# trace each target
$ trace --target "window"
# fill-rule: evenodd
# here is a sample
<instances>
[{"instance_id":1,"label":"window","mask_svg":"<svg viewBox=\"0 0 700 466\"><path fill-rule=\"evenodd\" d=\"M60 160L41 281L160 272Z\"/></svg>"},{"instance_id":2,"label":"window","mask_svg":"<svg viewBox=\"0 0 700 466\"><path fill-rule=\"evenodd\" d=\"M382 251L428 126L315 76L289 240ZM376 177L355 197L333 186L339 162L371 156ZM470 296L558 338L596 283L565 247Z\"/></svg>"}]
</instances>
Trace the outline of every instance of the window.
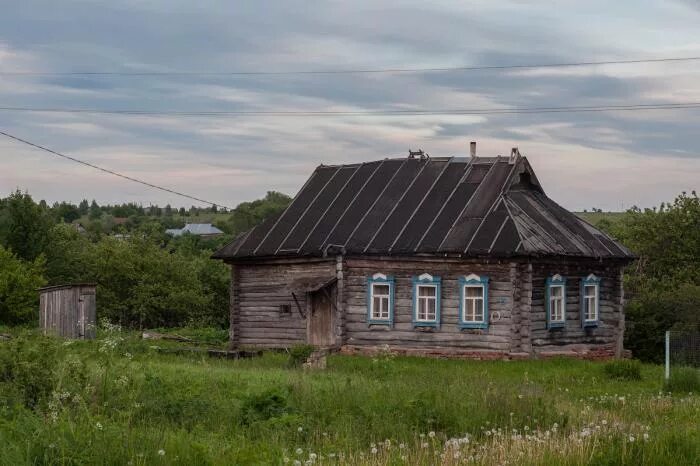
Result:
<instances>
[{"instance_id":1,"label":"window","mask_svg":"<svg viewBox=\"0 0 700 466\"><path fill-rule=\"evenodd\" d=\"M566 279L557 274L548 278L546 282L546 300L547 322L548 328L553 328L564 327L566 322Z\"/></svg>"},{"instance_id":2,"label":"window","mask_svg":"<svg viewBox=\"0 0 700 466\"><path fill-rule=\"evenodd\" d=\"M460 328L480 328L484 329L488 327L488 277L472 274L468 276L460 278Z\"/></svg>"},{"instance_id":3,"label":"window","mask_svg":"<svg viewBox=\"0 0 700 466\"><path fill-rule=\"evenodd\" d=\"M581 306L583 326L597 326L599 319L599 287L600 279L593 274L591 274L582 281L581 288Z\"/></svg>"},{"instance_id":4,"label":"window","mask_svg":"<svg viewBox=\"0 0 700 466\"><path fill-rule=\"evenodd\" d=\"M394 279L378 272L368 279L368 323L373 324L391 324L393 321L393 303Z\"/></svg>"},{"instance_id":5,"label":"window","mask_svg":"<svg viewBox=\"0 0 700 466\"><path fill-rule=\"evenodd\" d=\"M413 278L413 324L417 327L438 327L440 319L440 297L441 279L438 277L434 277L426 273Z\"/></svg>"}]
</instances>

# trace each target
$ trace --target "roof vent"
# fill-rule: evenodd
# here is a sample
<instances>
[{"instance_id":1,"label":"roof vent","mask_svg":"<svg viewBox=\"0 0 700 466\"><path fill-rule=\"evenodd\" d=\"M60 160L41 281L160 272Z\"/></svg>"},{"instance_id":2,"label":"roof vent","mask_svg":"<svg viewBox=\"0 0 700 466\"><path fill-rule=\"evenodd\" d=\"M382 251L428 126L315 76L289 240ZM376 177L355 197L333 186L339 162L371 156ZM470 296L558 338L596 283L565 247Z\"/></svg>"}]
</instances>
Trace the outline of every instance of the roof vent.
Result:
<instances>
[{"instance_id":1,"label":"roof vent","mask_svg":"<svg viewBox=\"0 0 700 466\"><path fill-rule=\"evenodd\" d=\"M521 155L518 148L517 147L513 147L510 154L509 161L510 164L514 164L521 156Z\"/></svg>"},{"instance_id":2,"label":"roof vent","mask_svg":"<svg viewBox=\"0 0 700 466\"><path fill-rule=\"evenodd\" d=\"M476 141L472 141L471 143L470 141L470 154L472 158L476 157Z\"/></svg>"},{"instance_id":3,"label":"roof vent","mask_svg":"<svg viewBox=\"0 0 700 466\"><path fill-rule=\"evenodd\" d=\"M423 149L416 150L418 151L413 151L409 149L409 159L415 159L417 155L421 160L425 160L429 158L429 155L422 150Z\"/></svg>"}]
</instances>

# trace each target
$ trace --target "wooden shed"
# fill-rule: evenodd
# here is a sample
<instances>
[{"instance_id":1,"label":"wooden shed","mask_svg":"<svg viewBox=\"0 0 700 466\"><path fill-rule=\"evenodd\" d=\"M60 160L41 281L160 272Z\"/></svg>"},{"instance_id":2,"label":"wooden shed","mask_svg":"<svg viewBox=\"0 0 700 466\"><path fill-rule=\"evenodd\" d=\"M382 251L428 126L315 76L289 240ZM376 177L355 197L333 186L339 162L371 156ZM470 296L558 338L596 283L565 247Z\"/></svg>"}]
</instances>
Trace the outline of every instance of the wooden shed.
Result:
<instances>
[{"instance_id":1,"label":"wooden shed","mask_svg":"<svg viewBox=\"0 0 700 466\"><path fill-rule=\"evenodd\" d=\"M45 334L52 334L63 337L78 339L94 339L96 334L96 285L91 283L79 283L46 287L40 289L40 327Z\"/></svg>"},{"instance_id":2,"label":"wooden shed","mask_svg":"<svg viewBox=\"0 0 700 466\"><path fill-rule=\"evenodd\" d=\"M304 342L350 352L375 350L386 345L399 352L486 358L523 358L562 355L605 357L621 354L624 328L622 268L635 258L627 248L548 198L527 159L515 148L509 157L437 157L411 153L409 157L333 166L321 165L312 174L286 210L235 239L213 255L231 265L230 345L235 346L284 347Z\"/></svg>"}]
</instances>

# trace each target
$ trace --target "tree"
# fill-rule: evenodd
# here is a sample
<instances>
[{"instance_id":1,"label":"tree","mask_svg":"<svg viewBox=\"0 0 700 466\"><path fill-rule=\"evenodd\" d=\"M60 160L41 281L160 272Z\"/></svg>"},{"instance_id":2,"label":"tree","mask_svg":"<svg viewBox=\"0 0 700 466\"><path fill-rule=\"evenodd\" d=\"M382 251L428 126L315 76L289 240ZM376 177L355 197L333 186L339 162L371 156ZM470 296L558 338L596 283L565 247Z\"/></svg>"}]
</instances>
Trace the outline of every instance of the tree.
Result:
<instances>
[{"instance_id":1,"label":"tree","mask_svg":"<svg viewBox=\"0 0 700 466\"><path fill-rule=\"evenodd\" d=\"M78 207L81 216L84 215L88 214L89 210L89 204L87 199L83 199L80 203Z\"/></svg>"},{"instance_id":2,"label":"tree","mask_svg":"<svg viewBox=\"0 0 700 466\"><path fill-rule=\"evenodd\" d=\"M33 201L30 195L17 190L2 202L0 209L0 244L9 249L22 259L29 261L35 260L43 251L48 238L48 232L52 225L52 221L47 211L43 209Z\"/></svg>"},{"instance_id":3,"label":"tree","mask_svg":"<svg viewBox=\"0 0 700 466\"><path fill-rule=\"evenodd\" d=\"M663 356L663 335L665 331L674 328L691 328L700 331L700 324L697 311L700 307L700 202L696 193L682 193L671 204L663 204L657 209L630 209L620 222L610 225L609 230L638 256L638 261L627 271L625 279L628 303L626 307L627 321L625 344L636 356L646 360L659 362Z\"/></svg>"},{"instance_id":4,"label":"tree","mask_svg":"<svg viewBox=\"0 0 700 466\"><path fill-rule=\"evenodd\" d=\"M45 281L42 275L44 262L42 257L30 262L24 261L0 245L0 323L8 325L26 324L37 320L38 298L37 288L44 286Z\"/></svg>"},{"instance_id":5,"label":"tree","mask_svg":"<svg viewBox=\"0 0 700 466\"><path fill-rule=\"evenodd\" d=\"M71 223L79 218L80 218L81 214L79 208L73 204L65 202L64 202L54 204L53 210L54 214L58 220L61 220L67 223Z\"/></svg>"},{"instance_id":6,"label":"tree","mask_svg":"<svg viewBox=\"0 0 700 466\"><path fill-rule=\"evenodd\" d=\"M291 201L290 197L284 194L270 190L263 199L259 199L251 202L245 202L238 205L232 212L226 225L222 225L225 231L235 234L239 234L251 228L266 219L281 212L288 206Z\"/></svg>"},{"instance_id":7,"label":"tree","mask_svg":"<svg viewBox=\"0 0 700 466\"><path fill-rule=\"evenodd\" d=\"M95 200L93 198L89 211L89 218L92 220L96 220L100 218L101 217L103 213L101 209Z\"/></svg>"}]
</instances>

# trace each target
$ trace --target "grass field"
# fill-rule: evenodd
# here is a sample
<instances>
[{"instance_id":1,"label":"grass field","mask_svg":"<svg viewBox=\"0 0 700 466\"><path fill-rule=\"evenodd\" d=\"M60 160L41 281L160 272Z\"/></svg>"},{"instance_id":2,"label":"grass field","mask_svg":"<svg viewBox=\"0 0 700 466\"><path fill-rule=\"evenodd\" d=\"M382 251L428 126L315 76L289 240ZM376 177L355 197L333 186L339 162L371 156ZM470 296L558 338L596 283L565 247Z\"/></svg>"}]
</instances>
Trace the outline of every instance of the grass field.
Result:
<instances>
[{"instance_id":1,"label":"grass field","mask_svg":"<svg viewBox=\"0 0 700 466\"><path fill-rule=\"evenodd\" d=\"M442 465L465 464L635 464L700 465L700 394L662 392L662 368L642 365L642 380L615 380L607 376L602 363L568 360L486 362L395 357L387 351L374 358L331 356L326 370L306 371L290 366L285 353L266 353L260 358L235 361L211 359L205 356L164 354L155 347L166 345L108 329L94 342L65 342L17 332L14 339L0 343L0 463L10 465L35 464L175 464L192 465L255 464Z\"/></svg>"}]
</instances>

